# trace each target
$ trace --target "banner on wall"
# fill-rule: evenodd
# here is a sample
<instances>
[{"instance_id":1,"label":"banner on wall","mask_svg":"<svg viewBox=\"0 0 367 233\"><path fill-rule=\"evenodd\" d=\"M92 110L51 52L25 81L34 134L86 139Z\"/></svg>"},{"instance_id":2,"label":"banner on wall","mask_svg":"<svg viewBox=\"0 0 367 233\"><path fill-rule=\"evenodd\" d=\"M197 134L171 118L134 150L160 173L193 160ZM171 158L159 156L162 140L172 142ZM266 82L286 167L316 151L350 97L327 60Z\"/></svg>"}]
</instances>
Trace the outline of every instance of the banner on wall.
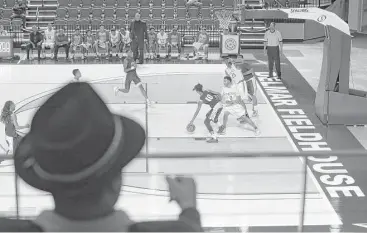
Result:
<instances>
[{"instance_id":1,"label":"banner on wall","mask_svg":"<svg viewBox=\"0 0 367 233\"><path fill-rule=\"evenodd\" d=\"M240 38L238 34L233 34L223 35L222 33L221 38L221 55L238 55L240 51Z\"/></svg>"}]
</instances>

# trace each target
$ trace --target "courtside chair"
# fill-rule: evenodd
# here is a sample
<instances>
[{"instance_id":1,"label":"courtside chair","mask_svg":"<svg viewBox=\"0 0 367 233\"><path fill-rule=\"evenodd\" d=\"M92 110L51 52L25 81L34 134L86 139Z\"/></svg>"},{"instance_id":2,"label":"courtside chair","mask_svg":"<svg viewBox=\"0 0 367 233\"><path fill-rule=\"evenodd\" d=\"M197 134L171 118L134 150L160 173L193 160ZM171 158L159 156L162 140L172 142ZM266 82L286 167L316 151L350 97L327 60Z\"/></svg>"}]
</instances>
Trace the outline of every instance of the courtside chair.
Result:
<instances>
[{"instance_id":1,"label":"courtside chair","mask_svg":"<svg viewBox=\"0 0 367 233\"><path fill-rule=\"evenodd\" d=\"M101 20L96 18L95 18L91 20L92 31L94 32L99 29L99 28L101 24Z\"/></svg>"},{"instance_id":2,"label":"courtside chair","mask_svg":"<svg viewBox=\"0 0 367 233\"><path fill-rule=\"evenodd\" d=\"M81 27L82 28L85 30L87 29L90 24L91 23L89 18L82 18L79 20L79 24Z\"/></svg>"}]
</instances>

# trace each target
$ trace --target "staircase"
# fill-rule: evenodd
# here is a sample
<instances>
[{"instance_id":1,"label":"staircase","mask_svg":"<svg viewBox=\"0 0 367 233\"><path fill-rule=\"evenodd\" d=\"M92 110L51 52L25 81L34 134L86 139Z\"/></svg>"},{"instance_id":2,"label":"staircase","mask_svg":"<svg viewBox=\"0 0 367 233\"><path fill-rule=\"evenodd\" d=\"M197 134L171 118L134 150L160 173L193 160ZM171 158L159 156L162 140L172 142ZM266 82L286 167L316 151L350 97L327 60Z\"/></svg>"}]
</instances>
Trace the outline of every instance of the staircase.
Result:
<instances>
[{"instance_id":1,"label":"staircase","mask_svg":"<svg viewBox=\"0 0 367 233\"><path fill-rule=\"evenodd\" d=\"M241 32L241 36L240 40L241 48L246 49L256 49L263 48L264 38L266 27L264 20L245 20L245 23L240 26L239 29ZM241 7L244 7L252 9L262 9L264 6L264 1L262 0L242 0Z\"/></svg>"},{"instance_id":2,"label":"staircase","mask_svg":"<svg viewBox=\"0 0 367 233\"><path fill-rule=\"evenodd\" d=\"M32 26L35 25L39 26L41 28L45 28L48 24L53 22L56 16L56 10L58 6L58 1L56 0L30 0L28 6L29 8L27 18L27 23L26 25L27 29L31 29Z\"/></svg>"}]
</instances>

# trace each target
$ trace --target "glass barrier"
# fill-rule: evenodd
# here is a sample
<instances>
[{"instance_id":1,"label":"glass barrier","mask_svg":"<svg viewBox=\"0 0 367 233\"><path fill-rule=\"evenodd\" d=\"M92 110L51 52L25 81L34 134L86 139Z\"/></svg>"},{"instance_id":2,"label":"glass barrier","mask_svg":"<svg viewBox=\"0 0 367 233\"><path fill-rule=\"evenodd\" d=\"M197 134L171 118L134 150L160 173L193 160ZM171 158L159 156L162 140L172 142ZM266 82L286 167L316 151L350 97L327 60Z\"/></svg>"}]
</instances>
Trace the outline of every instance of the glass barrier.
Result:
<instances>
[{"instance_id":1,"label":"glass barrier","mask_svg":"<svg viewBox=\"0 0 367 233\"><path fill-rule=\"evenodd\" d=\"M197 183L198 203L198 208L202 216L202 225L207 228L218 228L229 227L241 229L262 229L263 232L270 231L267 227L278 227L285 226L292 227L293 231L302 231L311 227L324 227L338 229L354 221L363 221L367 216L367 205L364 193L367 185L366 178L367 170L365 165L367 160L365 152L323 153L297 153L293 152L283 153L215 153L204 153L174 154L170 153L154 154L143 154L132 162L123 172L123 184L120 199L117 204L118 208L125 209L134 220L152 220L171 219L176 217L180 211L176 205L168 202L169 196L164 177L168 175L186 175L194 177ZM0 175L0 197L1 201L0 212L2 216L21 218L32 218L42 211L53 207L53 201L50 195L31 188L16 176L10 156L1 156Z\"/></svg>"}]
</instances>

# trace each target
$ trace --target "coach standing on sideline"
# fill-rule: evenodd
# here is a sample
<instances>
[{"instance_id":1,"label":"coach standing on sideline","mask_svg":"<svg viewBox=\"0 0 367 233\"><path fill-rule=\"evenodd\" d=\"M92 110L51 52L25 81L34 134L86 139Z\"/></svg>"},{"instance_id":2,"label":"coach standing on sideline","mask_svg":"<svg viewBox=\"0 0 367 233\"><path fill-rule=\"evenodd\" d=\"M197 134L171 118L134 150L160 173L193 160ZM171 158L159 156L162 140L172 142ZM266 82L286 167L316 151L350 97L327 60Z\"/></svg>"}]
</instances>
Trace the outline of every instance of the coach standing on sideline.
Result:
<instances>
[{"instance_id":1,"label":"coach standing on sideline","mask_svg":"<svg viewBox=\"0 0 367 233\"><path fill-rule=\"evenodd\" d=\"M131 23L130 28L130 34L132 41L131 45L135 62L138 58L141 65L144 61L144 48L145 42L149 41L148 40L148 36L147 27L146 23L141 21L141 16L138 12L137 14L136 12L134 21Z\"/></svg>"},{"instance_id":2,"label":"coach standing on sideline","mask_svg":"<svg viewBox=\"0 0 367 233\"><path fill-rule=\"evenodd\" d=\"M271 22L270 26L268 31L266 31L264 41L264 52L265 56L267 53L268 59L269 77L273 77L273 73L274 61L276 66L277 74L278 78L281 79L281 71L280 58L280 54L282 54L283 50L283 46L281 33L277 30L275 28L275 23Z\"/></svg>"}]
</instances>

